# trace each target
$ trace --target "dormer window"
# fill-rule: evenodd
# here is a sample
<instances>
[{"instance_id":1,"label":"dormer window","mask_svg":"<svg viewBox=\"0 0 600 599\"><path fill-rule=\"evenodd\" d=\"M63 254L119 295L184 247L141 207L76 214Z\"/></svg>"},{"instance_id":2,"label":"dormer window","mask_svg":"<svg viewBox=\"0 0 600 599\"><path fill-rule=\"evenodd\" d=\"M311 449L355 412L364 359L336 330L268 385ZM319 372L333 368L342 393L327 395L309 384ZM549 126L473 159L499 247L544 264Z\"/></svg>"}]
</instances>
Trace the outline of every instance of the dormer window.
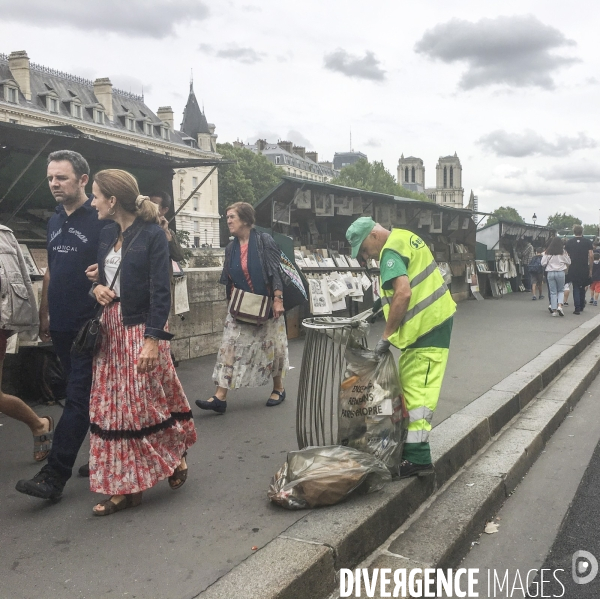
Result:
<instances>
[{"instance_id":1,"label":"dormer window","mask_svg":"<svg viewBox=\"0 0 600 599\"><path fill-rule=\"evenodd\" d=\"M128 116L125 120L127 130L131 131L135 131L135 122L133 118L129 117Z\"/></svg>"},{"instance_id":2,"label":"dormer window","mask_svg":"<svg viewBox=\"0 0 600 599\"><path fill-rule=\"evenodd\" d=\"M8 102L14 103L18 103L18 88L4 84L4 100Z\"/></svg>"},{"instance_id":3,"label":"dormer window","mask_svg":"<svg viewBox=\"0 0 600 599\"><path fill-rule=\"evenodd\" d=\"M98 124L104 125L105 121L105 115L104 111L96 109L94 109L94 122Z\"/></svg>"},{"instance_id":4,"label":"dormer window","mask_svg":"<svg viewBox=\"0 0 600 599\"><path fill-rule=\"evenodd\" d=\"M80 119L82 118L82 105L76 102L71 102L71 116L75 118Z\"/></svg>"},{"instance_id":5,"label":"dormer window","mask_svg":"<svg viewBox=\"0 0 600 599\"><path fill-rule=\"evenodd\" d=\"M146 121L143 124L143 130L146 135L152 136L153 134L153 128L152 124Z\"/></svg>"},{"instance_id":6,"label":"dormer window","mask_svg":"<svg viewBox=\"0 0 600 599\"><path fill-rule=\"evenodd\" d=\"M161 135L162 139L167 140L169 140L170 139L169 134L169 128L166 126L162 126L161 129Z\"/></svg>"},{"instance_id":7,"label":"dormer window","mask_svg":"<svg viewBox=\"0 0 600 599\"><path fill-rule=\"evenodd\" d=\"M52 97L48 96L47 99L47 109L49 112L57 114L59 111L59 103L57 98Z\"/></svg>"}]
</instances>

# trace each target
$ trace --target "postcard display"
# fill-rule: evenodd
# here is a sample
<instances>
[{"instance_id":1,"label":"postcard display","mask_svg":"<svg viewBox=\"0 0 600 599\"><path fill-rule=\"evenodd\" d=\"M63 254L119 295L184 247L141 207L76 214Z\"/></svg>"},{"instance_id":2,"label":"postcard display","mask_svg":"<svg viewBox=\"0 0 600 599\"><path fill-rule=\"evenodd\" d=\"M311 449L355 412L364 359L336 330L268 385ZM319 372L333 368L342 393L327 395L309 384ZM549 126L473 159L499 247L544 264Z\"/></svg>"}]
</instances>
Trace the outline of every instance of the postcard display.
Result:
<instances>
[{"instance_id":1,"label":"postcard display","mask_svg":"<svg viewBox=\"0 0 600 599\"><path fill-rule=\"evenodd\" d=\"M522 225L503 225L502 232L497 249L488 251L488 257L487 266L489 270L490 289L493 297L498 298L506 294L518 291L525 291L524 279L526 266L523 262L522 257L524 248L529 238L525 235L530 234L533 238L531 242L534 247L546 245L549 235L549 231L543 230L528 230Z\"/></svg>"},{"instance_id":2,"label":"postcard display","mask_svg":"<svg viewBox=\"0 0 600 599\"><path fill-rule=\"evenodd\" d=\"M465 244L468 237L473 236L474 224L467 213L452 214L435 208L435 204L408 202L382 202L360 197L346 196L299 188L288 206L273 204L272 222L294 239L296 264L303 272L309 283L310 310L313 315L326 315L347 309L351 312L363 299L365 291L372 289L373 301L379 298L379 264L371 260L368 269L361 268L360 264L349 256L350 249L345 237L345 230L353 218L369 216L388 229L395 227L410 229L422 237L432 251L444 279L453 292L452 284L466 295L469 290L479 299L483 299L479 293L478 268L475 263L474 252Z\"/></svg>"}]
</instances>

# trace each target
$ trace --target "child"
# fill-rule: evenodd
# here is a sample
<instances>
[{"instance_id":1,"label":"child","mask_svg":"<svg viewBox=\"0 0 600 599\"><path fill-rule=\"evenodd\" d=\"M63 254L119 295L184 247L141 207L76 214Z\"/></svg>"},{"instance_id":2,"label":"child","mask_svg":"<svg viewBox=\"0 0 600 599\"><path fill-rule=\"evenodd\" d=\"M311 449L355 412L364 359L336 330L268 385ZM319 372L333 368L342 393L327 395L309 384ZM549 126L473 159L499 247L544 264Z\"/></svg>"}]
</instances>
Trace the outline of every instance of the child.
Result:
<instances>
[{"instance_id":1,"label":"child","mask_svg":"<svg viewBox=\"0 0 600 599\"><path fill-rule=\"evenodd\" d=\"M531 300L536 300L536 290L539 295L539 299L543 299L542 289L544 274L544 269L541 263L543 248L536 248L536 254L529 263L528 268L530 278L530 282L533 295Z\"/></svg>"},{"instance_id":2,"label":"child","mask_svg":"<svg viewBox=\"0 0 600 599\"><path fill-rule=\"evenodd\" d=\"M593 265L591 291L591 297L590 304L593 300L593 305L596 306L598 305L598 297L600 294L600 253L596 252L593 254L594 260Z\"/></svg>"}]
</instances>

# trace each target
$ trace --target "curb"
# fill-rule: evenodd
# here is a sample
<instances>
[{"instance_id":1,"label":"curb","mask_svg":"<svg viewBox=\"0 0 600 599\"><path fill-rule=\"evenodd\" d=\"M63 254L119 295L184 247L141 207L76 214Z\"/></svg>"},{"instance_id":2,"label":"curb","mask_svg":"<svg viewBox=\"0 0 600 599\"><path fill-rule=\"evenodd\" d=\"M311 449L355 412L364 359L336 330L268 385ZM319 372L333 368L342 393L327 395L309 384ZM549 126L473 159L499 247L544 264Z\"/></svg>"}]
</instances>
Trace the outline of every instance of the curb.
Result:
<instances>
[{"instance_id":1,"label":"curb","mask_svg":"<svg viewBox=\"0 0 600 599\"><path fill-rule=\"evenodd\" d=\"M470 519L453 528L463 530L458 538L447 538L444 544L452 547L450 553L457 551L472 530L481 526L480 520L503 502L509 487L519 481L570 408L593 379L592 370L578 363L569 368L573 372L580 372L581 380L575 389L558 380L546 393L540 393L600 335L600 315L585 322L519 369L495 385L487 392L442 422L434 429L433 458L436 467L435 476L408 479L386 485L381 492L324 509L309 511L307 515L196 596L205 599L299 599L328 597L336 588L339 568L353 568L376 549L416 511L422 503L453 476L523 410L524 425L535 426L539 401L527 408L536 395L557 412L537 436L534 430L520 428L521 442L530 441L514 466L504 471L476 472L480 484L470 500ZM448 552L441 555L422 556L425 564L434 559L446 564L450 558ZM393 560L397 567L407 567L407 559L400 566L397 556L381 556L384 561ZM507 430L500 438L511 434ZM459 480L468 474L460 473Z\"/></svg>"}]
</instances>

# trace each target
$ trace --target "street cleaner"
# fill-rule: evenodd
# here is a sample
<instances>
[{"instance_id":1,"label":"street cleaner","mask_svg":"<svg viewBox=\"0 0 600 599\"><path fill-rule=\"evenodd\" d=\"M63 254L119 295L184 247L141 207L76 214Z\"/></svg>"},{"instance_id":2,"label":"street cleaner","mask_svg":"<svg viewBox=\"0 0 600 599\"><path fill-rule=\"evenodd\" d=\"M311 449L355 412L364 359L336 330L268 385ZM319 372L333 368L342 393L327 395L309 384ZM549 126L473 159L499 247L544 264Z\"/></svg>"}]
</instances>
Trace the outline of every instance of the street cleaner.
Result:
<instances>
[{"instance_id":1,"label":"street cleaner","mask_svg":"<svg viewBox=\"0 0 600 599\"><path fill-rule=\"evenodd\" d=\"M393 345L402 351L399 361L399 378L409 415L408 433L398 473L399 478L433 474L433 469L429 441L432 419L436 408L447 363L453 320L456 306L428 247L418 235L408 230L396 229L389 231L369 217L360 217L347 229L346 236L351 246L352 257L379 259L381 297L386 324L381 340L376 344L375 353L382 355Z\"/></svg>"}]
</instances>

